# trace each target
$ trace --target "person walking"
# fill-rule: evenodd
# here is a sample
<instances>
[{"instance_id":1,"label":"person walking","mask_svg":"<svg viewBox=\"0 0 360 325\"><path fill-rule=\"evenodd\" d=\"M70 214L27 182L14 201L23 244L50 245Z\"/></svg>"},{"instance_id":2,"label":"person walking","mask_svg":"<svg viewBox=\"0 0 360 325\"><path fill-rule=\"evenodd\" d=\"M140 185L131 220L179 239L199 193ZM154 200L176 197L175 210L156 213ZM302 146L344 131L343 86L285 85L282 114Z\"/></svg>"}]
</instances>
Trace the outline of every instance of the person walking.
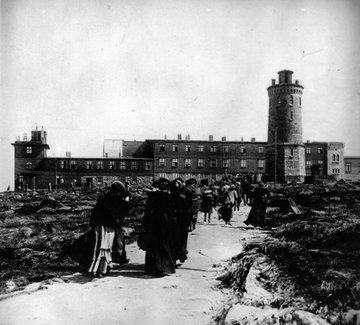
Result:
<instances>
[{"instance_id":1,"label":"person walking","mask_svg":"<svg viewBox=\"0 0 360 325\"><path fill-rule=\"evenodd\" d=\"M225 222L225 224L227 224L231 225L231 221L233 214L233 208L236 202L237 196L237 194L235 190L235 186L233 184L224 188L223 204L221 208L221 214L222 218Z\"/></svg>"},{"instance_id":2,"label":"person walking","mask_svg":"<svg viewBox=\"0 0 360 325\"><path fill-rule=\"evenodd\" d=\"M88 272L93 275L103 276L113 267L113 247L116 251L119 264L124 264L128 262L125 249L125 240L122 228L125 218L129 213L129 204L125 201L126 191L124 184L119 181L116 181L112 184L109 192L99 197L92 213L91 217L90 224L95 235L95 242L93 248L92 260Z\"/></svg>"},{"instance_id":3,"label":"person walking","mask_svg":"<svg viewBox=\"0 0 360 325\"><path fill-rule=\"evenodd\" d=\"M174 230L176 217L174 211L173 201L170 194L170 188L171 182L165 178L160 178L156 183L157 190L148 193L148 197L145 208L145 212L142 221L142 226L145 232L146 241L144 250L146 251L145 258L145 273L154 276L162 276L175 273L175 262L172 255L172 241L175 236Z\"/></svg>"},{"instance_id":4,"label":"person walking","mask_svg":"<svg viewBox=\"0 0 360 325\"><path fill-rule=\"evenodd\" d=\"M201 197L201 207L200 211L204 213L204 222L208 221L209 224L211 221L211 215L213 211L214 202L214 198L212 190L208 189L210 188L205 188L203 193Z\"/></svg>"},{"instance_id":5,"label":"person walking","mask_svg":"<svg viewBox=\"0 0 360 325\"><path fill-rule=\"evenodd\" d=\"M269 190L265 187L263 183L261 183L254 189L252 203L252 207L248 216L244 223L248 225L250 224L256 227L257 226L261 227L264 225L266 209L267 207L267 202L269 194Z\"/></svg>"}]
</instances>

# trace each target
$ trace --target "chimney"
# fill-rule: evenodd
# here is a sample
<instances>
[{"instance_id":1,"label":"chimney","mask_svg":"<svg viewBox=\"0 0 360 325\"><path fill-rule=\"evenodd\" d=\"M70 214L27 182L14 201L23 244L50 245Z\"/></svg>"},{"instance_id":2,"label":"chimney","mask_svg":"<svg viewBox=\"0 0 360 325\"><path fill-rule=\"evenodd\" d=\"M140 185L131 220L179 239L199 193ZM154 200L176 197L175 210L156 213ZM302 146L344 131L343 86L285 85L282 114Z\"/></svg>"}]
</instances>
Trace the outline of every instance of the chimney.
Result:
<instances>
[{"instance_id":1,"label":"chimney","mask_svg":"<svg viewBox=\"0 0 360 325\"><path fill-rule=\"evenodd\" d=\"M251 137L251 142L255 142L256 139L253 137L252 139Z\"/></svg>"},{"instance_id":2,"label":"chimney","mask_svg":"<svg viewBox=\"0 0 360 325\"><path fill-rule=\"evenodd\" d=\"M296 80L295 83L297 86L299 84L299 80Z\"/></svg>"},{"instance_id":3,"label":"chimney","mask_svg":"<svg viewBox=\"0 0 360 325\"><path fill-rule=\"evenodd\" d=\"M27 135L25 132L23 136L23 141L27 141Z\"/></svg>"},{"instance_id":4,"label":"chimney","mask_svg":"<svg viewBox=\"0 0 360 325\"><path fill-rule=\"evenodd\" d=\"M272 79L272 85L273 87L276 83L276 80L274 79Z\"/></svg>"},{"instance_id":5,"label":"chimney","mask_svg":"<svg viewBox=\"0 0 360 325\"><path fill-rule=\"evenodd\" d=\"M226 136L223 136L221 139L221 141L225 142L226 140Z\"/></svg>"},{"instance_id":6,"label":"chimney","mask_svg":"<svg viewBox=\"0 0 360 325\"><path fill-rule=\"evenodd\" d=\"M180 134L177 135L177 140L181 140L182 139L182 135Z\"/></svg>"},{"instance_id":7,"label":"chimney","mask_svg":"<svg viewBox=\"0 0 360 325\"><path fill-rule=\"evenodd\" d=\"M310 140L305 141L308 143L310 143Z\"/></svg>"},{"instance_id":8,"label":"chimney","mask_svg":"<svg viewBox=\"0 0 360 325\"><path fill-rule=\"evenodd\" d=\"M244 140L243 135L241 138L241 142L245 141Z\"/></svg>"},{"instance_id":9,"label":"chimney","mask_svg":"<svg viewBox=\"0 0 360 325\"><path fill-rule=\"evenodd\" d=\"M167 135L165 133L164 138L166 141L167 139Z\"/></svg>"},{"instance_id":10,"label":"chimney","mask_svg":"<svg viewBox=\"0 0 360 325\"><path fill-rule=\"evenodd\" d=\"M71 152L66 152L66 158L71 158Z\"/></svg>"},{"instance_id":11,"label":"chimney","mask_svg":"<svg viewBox=\"0 0 360 325\"><path fill-rule=\"evenodd\" d=\"M188 134L185 136L185 140L190 140L190 134Z\"/></svg>"},{"instance_id":12,"label":"chimney","mask_svg":"<svg viewBox=\"0 0 360 325\"><path fill-rule=\"evenodd\" d=\"M209 141L213 141L213 135L209 135Z\"/></svg>"}]
</instances>

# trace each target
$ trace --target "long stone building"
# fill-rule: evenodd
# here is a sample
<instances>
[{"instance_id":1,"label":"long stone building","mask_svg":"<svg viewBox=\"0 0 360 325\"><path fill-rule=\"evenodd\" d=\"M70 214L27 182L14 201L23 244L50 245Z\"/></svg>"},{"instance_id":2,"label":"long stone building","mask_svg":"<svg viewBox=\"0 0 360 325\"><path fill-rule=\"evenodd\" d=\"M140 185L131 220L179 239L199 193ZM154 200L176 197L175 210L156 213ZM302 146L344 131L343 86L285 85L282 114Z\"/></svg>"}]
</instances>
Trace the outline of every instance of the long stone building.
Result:
<instances>
[{"instance_id":1,"label":"long stone building","mask_svg":"<svg viewBox=\"0 0 360 325\"><path fill-rule=\"evenodd\" d=\"M15 189L24 188L47 188L50 183L53 188L62 187L100 187L107 186L116 179L133 183L149 183L160 177L176 178L181 177L185 179L192 178L209 182L220 179L227 175L248 174L259 180L265 176L267 180L279 182L298 181L302 182L314 172L321 176L354 180L360 179L360 157L344 157L344 144L340 142L302 142L302 107L301 98L304 87L297 81L292 82L292 71L284 70L279 72L278 84L273 78L272 84L268 89L269 107L268 142L257 142L254 138L249 141L228 141L225 136L220 140L216 140L210 135L208 140L190 140L190 136L183 138L180 134L176 139L150 139L143 141L128 141L120 139L105 139L102 157L73 158L69 152L65 157L47 157L47 152L50 148L47 142L46 130L36 129L31 131L31 138L17 139L13 144L15 151Z\"/></svg>"}]
</instances>

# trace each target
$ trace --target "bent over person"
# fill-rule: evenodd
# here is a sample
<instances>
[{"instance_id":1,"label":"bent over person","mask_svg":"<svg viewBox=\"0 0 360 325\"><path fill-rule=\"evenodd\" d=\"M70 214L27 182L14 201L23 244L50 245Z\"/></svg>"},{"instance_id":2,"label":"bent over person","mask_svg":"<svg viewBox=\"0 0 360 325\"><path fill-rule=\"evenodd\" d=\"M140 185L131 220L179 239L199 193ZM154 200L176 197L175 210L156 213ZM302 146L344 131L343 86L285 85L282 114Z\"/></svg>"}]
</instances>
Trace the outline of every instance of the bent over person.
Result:
<instances>
[{"instance_id":1,"label":"bent over person","mask_svg":"<svg viewBox=\"0 0 360 325\"><path fill-rule=\"evenodd\" d=\"M120 264L124 264L127 262L125 248L125 240L122 229L123 223L125 218L129 212L129 204L125 200L127 193L125 186L119 181L117 181L112 184L110 191L106 194L98 198L97 202L92 214L90 224L95 234L95 244L93 248L93 254L91 264L88 271L94 275L103 276L111 269L113 260L112 255L116 256L117 260Z\"/></svg>"}]
</instances>

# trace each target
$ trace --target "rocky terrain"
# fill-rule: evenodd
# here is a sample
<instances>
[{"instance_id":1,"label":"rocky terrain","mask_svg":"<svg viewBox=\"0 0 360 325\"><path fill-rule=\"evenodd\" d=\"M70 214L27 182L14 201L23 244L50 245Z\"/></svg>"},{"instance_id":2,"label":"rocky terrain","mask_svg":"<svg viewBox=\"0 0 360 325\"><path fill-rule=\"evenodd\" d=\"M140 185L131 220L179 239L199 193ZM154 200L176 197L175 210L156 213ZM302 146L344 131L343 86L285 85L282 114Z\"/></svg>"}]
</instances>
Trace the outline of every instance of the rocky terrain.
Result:
<instances>
[{"instance_id":1,"label":"rocky terrain","mask_svg":"<svg viewBox=\"0 0 360 325\"><path fill-rule=\"evenodd\" d=\"M360 184L340 182L323 182L316 184L303 184L277 185L270 188L271 194L268 206L264 229L253 229L242 224L240 230L253 235L243 237L243 251L233 257L219 279L222 287L231 292L229 301L225 304L214 318L214 323L244 324L306 324L304 320L309 319L308 324L360 324ZM75 239L88 230L89 216L98 196L98 191L77 191L52 193L30 192L26 193L10 192L0 193L0 294L20 290L30 283L76 272L79 267L62 253ZM129 243L135 241L144 206L146 195L137 190L132 196L133 207L130 218L126 220ZM317 315L316 320L310 315Z\"/></svg>"}]
</instances>

